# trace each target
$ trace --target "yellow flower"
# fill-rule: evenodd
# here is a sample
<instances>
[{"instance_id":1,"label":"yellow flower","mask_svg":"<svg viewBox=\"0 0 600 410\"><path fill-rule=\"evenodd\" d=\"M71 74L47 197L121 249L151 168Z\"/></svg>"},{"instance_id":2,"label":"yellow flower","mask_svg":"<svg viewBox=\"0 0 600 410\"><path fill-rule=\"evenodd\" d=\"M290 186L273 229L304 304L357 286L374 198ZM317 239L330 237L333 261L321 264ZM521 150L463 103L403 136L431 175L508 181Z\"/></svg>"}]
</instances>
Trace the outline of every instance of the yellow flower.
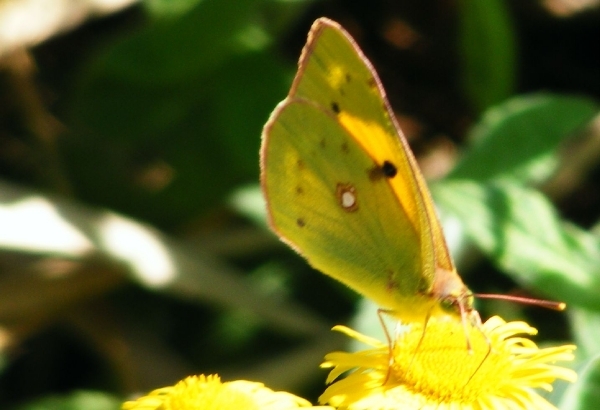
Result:
<instances>
[{"instance_id":1,"label":"yellow flower","mask_svg":"<svg viewBox=\"0 0 600 410\"><path fill-rule=\"evenodd\" d=\"M333 328L374 347L367 350L354 353L336 352L327 355L322 367L332 368L328 378L329 384L345 372L352 371L347 377L331 384L318 401L343 409L355 410L416 409L457 410L461 409L484 410L507 409L556 409L532 389L539 388L550 391L555 380L560 379L572 382L576 380L576 373L572 370L554 365L555 362L573 360L573 350L577 347L569 345L539 349L530 339L516 335L532 335L538 332L524 322L507 322L496 316L484 323L481 329L471 328L468 335L472 348L471 353L467 350L464 330L460 322L429 320L424 337L422 327L414 327L399 335L394 345L391 359L388 345L341 326Z\"/></svg>"},{"instance_id":2,"label":"yellow flower","mask_svg":"<svg viewBox=\"0 0 600 410\"><path fill-rule=\"evenodd\" d=\"M218 375L190 376L173 386L158 389L153 391L149 394L136 400L123 403L122 410L241 410L289 410L304 407L310 407L322 409L331 409L327 406L313 407L308 401L286 392L275 392L265 387L260 383L241 380L222 383Z\"/></svg>"}]
</instances>

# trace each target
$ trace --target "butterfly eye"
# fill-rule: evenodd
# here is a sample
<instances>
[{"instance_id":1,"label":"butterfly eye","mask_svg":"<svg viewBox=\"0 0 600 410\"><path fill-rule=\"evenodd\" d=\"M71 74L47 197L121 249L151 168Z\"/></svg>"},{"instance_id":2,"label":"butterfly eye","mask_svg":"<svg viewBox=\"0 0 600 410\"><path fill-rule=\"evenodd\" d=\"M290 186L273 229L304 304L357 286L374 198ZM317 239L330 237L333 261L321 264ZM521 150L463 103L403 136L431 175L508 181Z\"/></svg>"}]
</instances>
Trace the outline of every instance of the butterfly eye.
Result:
<instances>
[{"instance_id":1,"label":"butterfly eye","mask_svg":"<svg viewBox=\"0 0 600 410\"><path fill-rule=\"evenodd\" d=\"M450 314L459 312L459 310L456 298L452 297L445 297L447 298L443 298L440 302L440 306L443 311Z\"/></svg>"}]
</instances>

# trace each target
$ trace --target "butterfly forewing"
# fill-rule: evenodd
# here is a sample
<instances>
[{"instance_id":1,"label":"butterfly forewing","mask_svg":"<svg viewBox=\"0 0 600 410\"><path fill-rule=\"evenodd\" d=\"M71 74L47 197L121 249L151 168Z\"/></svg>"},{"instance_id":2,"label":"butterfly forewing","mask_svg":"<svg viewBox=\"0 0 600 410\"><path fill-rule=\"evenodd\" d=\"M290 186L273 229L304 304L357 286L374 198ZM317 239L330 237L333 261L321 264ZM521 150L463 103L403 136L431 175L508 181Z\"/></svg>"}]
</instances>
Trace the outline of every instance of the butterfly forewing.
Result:
<instances>
[{"instance_id":1,"label":"butterfly forewing","mask_svg":"<svg viewBox=\"0 0 600 410\"><path fill-rule=\"evenodd\" d=\"M379 164L391 159L398 170L399 177L389 181L395 191L401 207L414 225L420 227L421 237L419 242L422 249L422 254L433 256L423 260L422 273L427 277L432 277L435 266L434 256L435 252L430 227L432 223L440 225L433 209L427 209L427 199L423 201L423 195L429 195L425 185L420 186L419 181L423 179L408 146L397 125L378 76L371 64L349 35L338 24L327 19L320 19L315 22L309 34L309 39L300 59L300 67L289 95L309 99L336 113L339 121L347 123L349 130L360 127L368 131L353 136ZM445 255L440 255L444 259L450 259ZM368 132L375 128L377 132Z\"/></svg>"}]
</instances>

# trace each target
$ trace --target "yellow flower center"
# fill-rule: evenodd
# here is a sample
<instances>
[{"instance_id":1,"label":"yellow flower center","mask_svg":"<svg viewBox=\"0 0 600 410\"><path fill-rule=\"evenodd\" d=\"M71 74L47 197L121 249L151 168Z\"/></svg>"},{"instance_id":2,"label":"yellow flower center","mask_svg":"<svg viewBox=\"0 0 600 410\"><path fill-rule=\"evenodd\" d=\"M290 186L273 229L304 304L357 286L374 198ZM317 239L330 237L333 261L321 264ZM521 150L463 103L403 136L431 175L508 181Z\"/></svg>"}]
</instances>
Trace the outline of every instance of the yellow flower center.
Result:
<instances>
[{"instance_id":1,"label":"yellow flower center","mask_svg":"<svg viewBox=\"0 0 600 410\"><path fill-rule=\"evenodd\" d=\"M332 368L327 382L335 380L319 398L320 402L351 410L379 409L384 410L398 409L441 410L471 409L490 410L511 408L523 410L533 408L556 409L533 389L552 390L552 384L557 378L572 382L576 380L576 373L572 370L554 365L555 361L573 361L573 344L541 349L525 335L536 335L536 330L524 322L506 322L495 315L478 328L469 325L466 336L460 322L431 320L425 330L414 325L405 332L395 336L392 361L386 343L368 337L350 329L342 327L336 329L374 348L353 353L335 352L328 354L322 366ZM467 349L467 340L472 348ZM340 378L346 372L346 377Z\"/></svg>"},{"instance_id":2,"label":"yellow flower center","mask_svg":"<svg viewBox=\"0 0 600 410\"><path fill-rule=\"evenodd\" d=\"M217 376L199 377L194 376L186 378L175 385L169 393L169 397L162 408L166 410L185 409L203 409L207 410L228 409L238 409L259 410L253 397L245 392L238 389L232 388L231 384L222 383Z\"/></svg>"},{"instance_id":3,"label":"yellow flower center","mask_svg":"<svg viewBox=\"0 0 600 410\"><path fill-rule=\"evenodd\" d=\"M408 332L398 339L394 347L394 360L389 378L393 379L392 385L403 384L410 389L438 402L458 402L467 404L475 402L492 390L496 390L508 378L511 367L511 356L508 350L495 346L491 347L481 331L470 327L468 335L472 350L468 350L465 332L457 331L456 323L446 322L430 321L424 333L416 331Z\"/></svg>"}]
</instances>

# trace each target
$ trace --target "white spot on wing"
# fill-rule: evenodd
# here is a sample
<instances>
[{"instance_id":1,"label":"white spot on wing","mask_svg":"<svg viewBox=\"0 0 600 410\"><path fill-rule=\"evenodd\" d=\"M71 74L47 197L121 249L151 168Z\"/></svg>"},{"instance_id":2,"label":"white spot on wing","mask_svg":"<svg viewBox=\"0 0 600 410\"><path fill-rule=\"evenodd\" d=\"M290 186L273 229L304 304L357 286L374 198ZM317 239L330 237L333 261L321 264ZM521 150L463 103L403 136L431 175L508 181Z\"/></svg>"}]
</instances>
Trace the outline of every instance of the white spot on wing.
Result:
<instances>
[{"instance_id":1,"label":"white spot on wing","mask_svg":"<svg viewBox=\"0 0 600 410\"><path fill-rule=\"evenodd\" d=\"M336 189L336 193L340 206L345 210L349 212L355 212L358 208L358 203L355 189L353 185L349 184L338 183Z\"/></svg>"},{"instance_id":2,"label":"white spot on wing","mask_svg":"<svg viewBox=\"0 0 600 410\"><path fill-rule=\"evenodd\" d=\"M347 191L342 194L341 200L342 204L342 207L346 208L350 208L356 204L356 198L353 192Z\"/></svg>"}]
</instances>

